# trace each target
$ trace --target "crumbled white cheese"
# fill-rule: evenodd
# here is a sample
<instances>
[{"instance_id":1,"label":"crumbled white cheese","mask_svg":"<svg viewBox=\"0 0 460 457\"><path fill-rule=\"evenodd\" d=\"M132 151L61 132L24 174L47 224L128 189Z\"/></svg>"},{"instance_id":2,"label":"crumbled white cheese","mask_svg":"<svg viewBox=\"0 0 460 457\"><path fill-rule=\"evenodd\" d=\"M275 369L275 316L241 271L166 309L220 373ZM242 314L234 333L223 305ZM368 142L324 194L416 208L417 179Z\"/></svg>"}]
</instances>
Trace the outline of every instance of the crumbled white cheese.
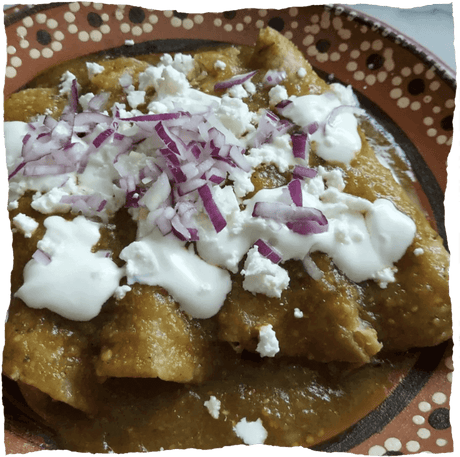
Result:
<instances>
[{"instance_id":1,"label":"crumbled white cheese","mask_svg":"<svg viewBox=\"0 0 460 457\"><path fill-rule=\"evenodd\" d=\"M79 97L79 102L83 110L87 110L89 102L94 98L94 94L91 92L88 93L83 95Z\"/></svg>"},{"instance_id":2,"label":"crumbled white cheese","mask_svg":"<svg viewBox=\"0 0 460 457\"><path fill-rule=\"evenodd\" d=\"M248 251L247 258L244 265L244 269L240 272L245 278L243 282L243 288L255 294L260 293L270 297L281 297L282 291L288 287L289 283L289 276L286 270L260 254L257 245Z\"/></svg>"},{"instance_id":3,"label":"crumbled white cheese","mask_svg":"<svg viewBox=\"0 0 460 457\"><path fill-rule=\"evenodd\" d=\"M61 77L61 82L59 85L59 89L60 87L59 93L62 95L67 94L71 92L72 84L73 80L76 80L76 76L67 70ZM77 88L80 89L81 87L77 82Z\"/></svg>"},{"instance_id":4,"label":"crumbled white cheese","mask_svg":"<svg viewBox=\"0 0 460 457\"><path fill-rule=\"evenodd\" d=\"M214 64L214 68L217 70L224 70L226 67L226 63L218 59L219 60L216 60Z\"/></svg>"},{"instance_id":5,"label":"crumbled white cheese","mask_svg":"<svg viewBox=\"0 0 460 457\"><path fill-rule=\"evenodd\" d=\"M302 67L303 68L301 68L297 71L297 75L299 78L303 78L305 77L307 73L306 69Z\"/></svg>"},{"instance_id":6,"label":"crumbled white cheese","mask_svg":"<svg viewBox=\"0 0 460 457\"><path fill-rule=\"evenodd\" d=\"M145 102L145 98L146 92L144 91L138 91L132 90L127 93L127 100L130 107L134 109Z\"/></svg>"},{"instance_id":7,"label":"crumbled white cheese","mask_svg":"<svg viewBox=\"0 0 460 457\"><path fill-rule=\"evenodd\" d=\"M127 40L126 39L124 44L127 46L134 46L135 42L134 44L134 40L130 39Z\"/></svg>"},{"instance_id":8,"label":"crumbled white cheese","mask_svg":"<svg viewBox=\"0 0 460 457\"><path fill-rule=\"evenodd\" d=\"M294 317L297 318L301 318L303 317L303 313L299 308L295 308L294 311Z\"/></svg>"},{"instance_id":9,"label":"crumbled white cheese","mask_svg":"<svg viewBox=\"0 0 460 457\"><path fill-rule=\"evenodd\" d=\"M241 99L245 98L249 96L248 92L245 90L242 84L237 84L228 89L227 93L232 97Z\"/></svg>"},{"instance_id":10,"label":"crumbled white cheese","mask_svg":"<svg viewBox=\"0 0 460 457\"><path fill-rule=\"evenodd\" d=\"M251 81L249 80L243 83L243 85L244 89L250 94L252 95L256 93L257 89L255 84Z\"/></svg>"},{"instance_id":11,"label":"crumbled white cheese","mask_svg":"<svg viewBox=\"0 0 460 457\"><path fill-rule=\"evenodd\" d=\"M424 252L423 248L416 248L415 250L414 248L414 252L413 250L415 256L419 256L424 254Z\"/></svg>"},{"instance_id":12,"label":"crumbled white cheese","mask_svg":"<svg viewBox=\"0 0 460 457\"><path fill-rule=\"evenodd\" d=\"M33 218L22 213L20 213L13 218L13 223L16 228L23 234L25 238L31 238L32 235L38 227L39 225Z\"/></svg>"},{"instance_id":13,"label":"crumbled white cheese","mask_svg":"<svg viewBox=\"0 0 460 457\"><path fill-rule=\"evenodd\" d=\"M221 403L215 396L210 396L209 400L204 402L204 405L208 410L210 414L214 419L218 419L220 413Z\"/></svg>"},{"instance_id":14,"label":"crumbled white cheese","mask_svg":"<svg viewBox=\"0 0 460 457\"><path fill-rule=\"evenodd\" d=\"M245 417L239 421L233 429L236 435L247 445L264 444L268 434L266 430L263 426L262 422L260 418L255 421L248 421Z\"/></svg>"},{"instance_id":15,"label":"crumbled white cheese","mask_svg":"<svg viewBox=\"0 0 460 457\"><path fill-rule=\"evenodd\" d=\"M271 324L267 324L260 327L259 332L259 342L257 346L256 351L263 357L274 357L280 350L278 339L276 338L276 334Z\"/></svg>"},{"instance_id":16,"label":"crumbled white cheese","mask_svg":"<svg viewBox=\"0 0 460 457\"><path fill-rule=\"evenodd\" d=\"M132 290L133 289L129 286L127 285L118 286L114 293L114 297L119 300L123 299L126 295L126 293Z\"/></svg>"},{"instance_id":17,"label":"crumbled white cheese","mask_svg":"<svg viewBox=\"0 0 460 457\"><path fill-rule=\"evenodd\" d=\"M96 75L102 73L105 69L105 67L96 63L90 62L88 62L86 63L88 74L89 79L91 79Z\"/></svg>"},{"instance_id":18,"label":"crumbled white cheese","mask_svg":"<svg viewBox=\"0 0 460 457\"><path fill-rule=\"evenodd\" d=\"M285 87L281 85L276 85L270 89L269 94L269 102L271 106L275 106L276 105L282 101L288 99L288 95L287 91Z\"/></svg>"}]
</instances>

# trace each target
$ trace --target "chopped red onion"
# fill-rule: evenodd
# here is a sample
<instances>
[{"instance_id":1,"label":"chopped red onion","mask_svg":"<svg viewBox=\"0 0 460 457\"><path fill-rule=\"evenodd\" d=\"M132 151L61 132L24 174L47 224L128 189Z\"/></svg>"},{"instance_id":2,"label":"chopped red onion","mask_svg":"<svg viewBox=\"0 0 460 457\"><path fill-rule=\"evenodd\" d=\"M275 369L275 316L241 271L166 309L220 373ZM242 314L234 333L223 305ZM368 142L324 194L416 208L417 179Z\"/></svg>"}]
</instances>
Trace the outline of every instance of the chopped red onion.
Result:
<instances>
[{"instance_id":1,"label":"chopped red onion","mask_svg":"<svg viewBox=\"0 0 460 457\"><path fill-rule=\"evenodd\" d=\"M298 179L294 179L288 184L288 188L292 201L297 207L301 207L303 205L302 190L301 181Z\"/></svg>"},{"instance_id":2,"label":"chopped red onion","mask_svg":"<svg viewBox=\"0 0 460 457\"><path fill-rule=\"evenodd\" d=\"M227 224L225 219L220 212L219 208L214 201L213 196L211 190L207 184L198 189L198 192L202 200L205 209L217 233L219 233Z\"/></svg>"},{"instance_id":3,"label":"chopped red onion","mask_svg":"<svg viewBox=\"0 0 460 457\"><path fill-rule=\"evenodd\" d=\"M266 242L261 239L259 239L253 244L258 247L258 250L261 255L267 258L273 262L273 263L278 264L282 259L282 257L279 252L277 252L275 248L274 248Z\"/></svg>"},{"instance_id":4,"label":"chopped red onion","mask_svg":"<svg viewBox=\"0 0 460 457\"><path fill-rule=\"evenodd\" d=\"M233 87L233 86L242 84L247 81L251 79L257 72L257 70L241 75L237 75L225 81L219 82L214 85L214 90L217 91L224 90Z\"/></svg>"},{"instance_id":5,"label":"chopped red onion","mask_svg":"<svg viewBox=\"0 0 460 457\"><path fill-rule=\"evenodd\" d=\"M317 171L311 168L305 167L298 165L294 167L293 173L293 177L297 179L309 178L313 178L317 175Z\"/></svg>"},{"instance_id":6,"label":"chopped red onion","mask_svg":"<svg viewBox=\"0 0 460 457\"><path fill-rule=\"evenodd\" d=\"M291 138L293 149L293 153L294 157L302 159L305 159L306 157L307 144L308 138L306 134L293 134L292 133Z\"/></svg>"},{"instance_id":7,"label":"chopped red onion","mask_svg":"<svg viewBox=\"0 0 460 457\"><path fill-rule=\"evenodd\" d=\"M43 251L39 249L37 249L32 256L33 259L37 262L45 266L49 264L51 262L51 258L48 254Z\"/></svg>"},{"instance_id":8,"label":"chopped red onion","mask_svg":"<svg viewBox=\"0 0 460 457\"><path fill-rule=\"evenodd\" d=\"M278 84L284 80L287 76L286 72L283 70L268 70L266 73L263 81L264 85L269 86L274 86Z\"/></svg>"},{"instance_id":9,"label":"chopped red onion","mask_svg":"<svg viewBox=\"0 0 460 457\"><path fill-rule=\"evenodd\" d=\"M282 203L262 202L257 202L254 207L252 217L261 217L274 220L284 224L291 230L296 233L305 235L322 233L328 231L328 224L327 220L321 211L315 208L305 207L294 207Z\"/></svg>"}]
</instances>

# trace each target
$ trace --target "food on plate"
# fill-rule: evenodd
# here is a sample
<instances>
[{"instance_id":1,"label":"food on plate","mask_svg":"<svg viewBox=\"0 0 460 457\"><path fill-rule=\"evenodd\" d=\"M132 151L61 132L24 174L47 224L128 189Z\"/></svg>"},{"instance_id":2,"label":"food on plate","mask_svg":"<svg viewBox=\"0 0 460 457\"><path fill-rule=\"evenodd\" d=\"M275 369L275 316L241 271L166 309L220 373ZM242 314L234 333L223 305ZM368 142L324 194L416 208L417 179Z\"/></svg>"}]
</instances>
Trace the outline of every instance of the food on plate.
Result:
<instances>
[{"instance_id":1,"label":"food on plate","mask_svg":"<svg viewBox=\"0 0 460 457\"><path fill-rule=\"evenodd\" d=\"M112 59L89 57L53 67L5 102L5 134L10 187L9 204L13 233L12 300L7 319L3 372L18 383L28 405L54 429L59 447L84 452L124 452L194 447L206 449L233 444L313 445L345 429L387 394L389 373L409 367L415 354L397 355L412 348L434 346L450 338L452 326L447 281L448 256L439 237L390 169L375 153L359 124L364 115L350 87L323 82L293 44L269 27L261 31L255 48L227 46L182 54Z\"/></svg>"}]
</instances>

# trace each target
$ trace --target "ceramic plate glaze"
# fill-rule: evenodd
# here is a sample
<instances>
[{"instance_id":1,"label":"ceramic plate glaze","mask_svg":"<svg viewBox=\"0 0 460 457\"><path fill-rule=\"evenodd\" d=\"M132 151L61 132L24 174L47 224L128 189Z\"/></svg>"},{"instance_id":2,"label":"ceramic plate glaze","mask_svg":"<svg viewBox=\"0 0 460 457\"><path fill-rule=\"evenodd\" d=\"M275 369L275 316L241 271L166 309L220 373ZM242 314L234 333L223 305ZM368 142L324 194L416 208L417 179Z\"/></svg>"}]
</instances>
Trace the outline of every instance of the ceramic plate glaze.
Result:
<instances>
[{"instance_id":1,"label":"ceramic plate glaze","mask_svg":"<svg viewBox=\"0 0 460 457\"><path fill-rule=\"evenodd\" d=\"M7 51L5 97L21 88L36 74L54 64L90 53L109 50L111 55L133 55L149 52L169 52L193 48L209 41L253 45L261 27L271 26L293 41L304 53L321 76L330 80L352 85L362 104L394 137L409 159L418 180L417 191L433 225L445 240L443 200L447 177L446 161L452 143L455 88L454 74L422 47L402 36L396 31L346 7L314 6L273 10L252 9L200 14L150 10L138 7L83 2L14 7L6 12ZM369 455L398 455L429 451L433 453L453 452L453 445L449 417L449 402L452 374L451 344L447 343L442 346L423 350L414 366L408 372L395 375L394 385L385 400L340 435L316 446L316 450L348 452ZM5 437L7 452L14 453L53 448L48 431L35 425L34 415L24 404L11 382L5 379L6 433ZM134 44L127 45L127 40L132 40Z\"/></svg>"}]
</instances>

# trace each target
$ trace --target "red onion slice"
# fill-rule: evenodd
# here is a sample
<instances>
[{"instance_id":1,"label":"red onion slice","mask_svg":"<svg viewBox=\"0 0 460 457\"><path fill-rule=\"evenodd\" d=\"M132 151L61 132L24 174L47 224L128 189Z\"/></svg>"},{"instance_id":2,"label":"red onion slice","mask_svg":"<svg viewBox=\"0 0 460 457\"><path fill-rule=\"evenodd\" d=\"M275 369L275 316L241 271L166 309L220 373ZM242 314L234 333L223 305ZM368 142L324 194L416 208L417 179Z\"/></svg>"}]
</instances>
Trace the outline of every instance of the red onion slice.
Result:
<instances>
[{"instance_id":1,"label":"red onion slice","mask_svg":"<svg viewBox=\"0 0 460 457\"><path fill-rule=\"evenodd\" d=\"M308 138L306 134L292 134L291 137L293 152L294 157L302 159L305 159L306 157L307 144Z\"/></svg>"},{"instance_id":2,"label":"red onion slice","mask_svg":"<svg viewBox=\"0 0 460 457\"><path fill-rule=\"evenodd\" d=\"M293 171L293 177L296 179L311 178L315 178L313 177L317 176L317 171L311 168L296 165Z\"/></svg>"},{"instance_id":3,"label":"red onion slice","mask_svg":"<svg viewBox=\"0 0 460 457\"><path fill-rule=\"evenodd\" d=\"M282 203L262 202L257 202L254 207L252 217L261 217L274 220L284 224L291 230L296 233L303 235L316 234L328 231L328 223L326 218L321 211L315 208L305 207L294 207Z\"/></svg>"},{"instance_id":4,"label":"red onion slice","mask_svg":"<svg viewBox=\"0 0 460 457\"><path fill-rule=\"evenodd\" d=\"M298 179L294 179L288 184L288 188L291 198L293 202L297 207L301 207L303 203L301 181Z\"/></svg>"},{"instance_id":5,"label":"red onion slice","mask_svg":"<svg viewBox=\"0 0 460 457\"><path fill-rule=\"evenodd\" d=\"M43 251L39 249L37 249L32 256L33 259L40 264L44 265L44 266L48 265L51 261L51 257L46 253Z\"/></svg>"},{"instance_id":6,"label":"red onion slice","mask_svg":"<svg viewBox=\"0 0 460 457\"><path fill-rule=\"evenodd\" d=\"M208 185L205 185L198 189L198 192L202 200L205 209L217 233L219 233L227 224L225 219L220 212L220 211L213 198L212 192Z\"/></svg>"},{"instance_id":7,"label":"red onion slice","mask_svg":"<svg viewBox=\"0 0 460 457\"><path fill-rule=\"evenodd\" d=\"M280 253L274 248L262 239L259 239L253 244L258 247L258 250L261 255L267 258L276 264L279 264L282 259L282 257Z\"/></svg>"},{"instance_id":8,"label":"red onion slice","mask_svg":"<svg viewBox=\"0 0 460 457\"><path fill-rule=\"evenodd\" d=\"M233 86L242 84L247 81L251 79L258 71L256 70L242 75L237 75L225 81L219 82L214 85L214 90L217 91L224 90L233 87Z\"/></svg>"},{"instance_id":9,"label":"red onion slice","mask_svg":"<svg viewBox=\"0 0 460 457\"><path fill-rule=\"evenodd\" d=\"M283 70L268 70L265 75L263 81L264 85L269 86L274 86L282 82L287 76L286 72Z\"/></svg>"}]
</instances>

